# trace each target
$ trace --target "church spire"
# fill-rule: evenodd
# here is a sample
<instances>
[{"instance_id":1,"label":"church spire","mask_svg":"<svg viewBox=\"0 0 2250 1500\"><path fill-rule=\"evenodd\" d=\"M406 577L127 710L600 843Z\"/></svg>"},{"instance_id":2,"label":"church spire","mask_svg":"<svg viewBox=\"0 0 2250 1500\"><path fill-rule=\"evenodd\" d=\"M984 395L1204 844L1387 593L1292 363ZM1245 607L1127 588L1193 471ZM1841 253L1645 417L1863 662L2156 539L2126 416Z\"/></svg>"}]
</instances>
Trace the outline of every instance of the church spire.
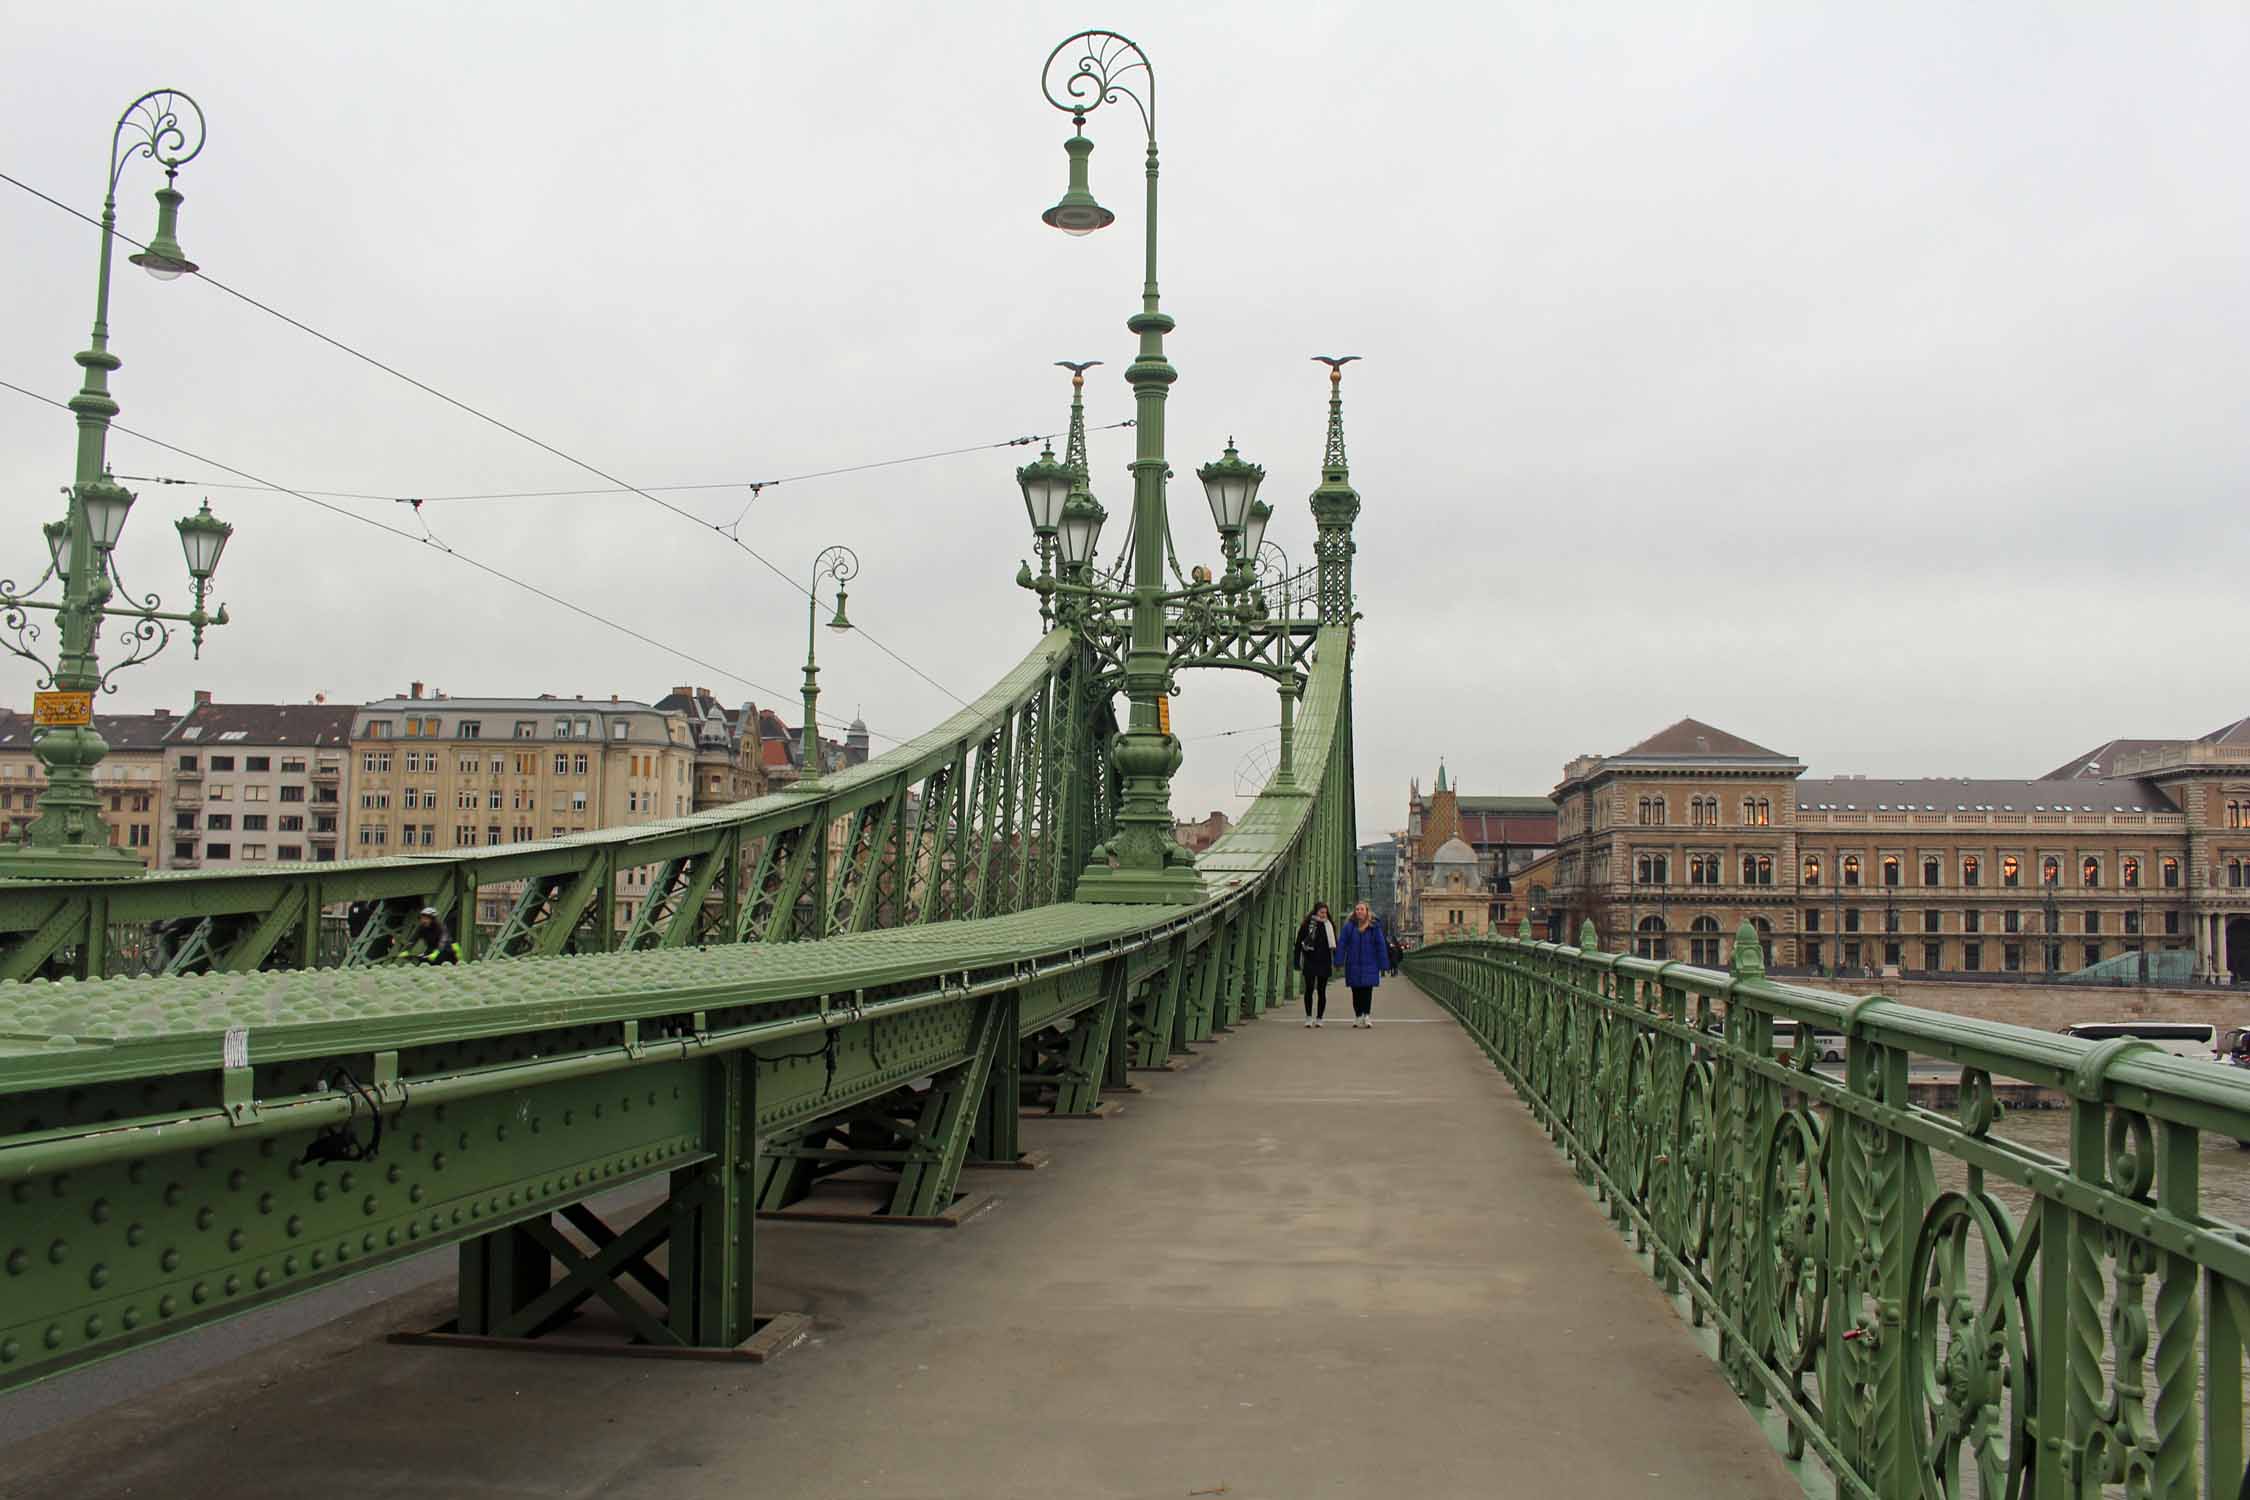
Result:
<instances>
[{"instance_id":1,"label":"church spire","mask_svg":"<svg viewBox=\"0 0 2250 1500\"><path fill-rule=\"evenodd\" d=\"M1436 791L1445 791L1448 786L1445 766L1442 757L1437 775Z\"/></svg>"}]
</instances>

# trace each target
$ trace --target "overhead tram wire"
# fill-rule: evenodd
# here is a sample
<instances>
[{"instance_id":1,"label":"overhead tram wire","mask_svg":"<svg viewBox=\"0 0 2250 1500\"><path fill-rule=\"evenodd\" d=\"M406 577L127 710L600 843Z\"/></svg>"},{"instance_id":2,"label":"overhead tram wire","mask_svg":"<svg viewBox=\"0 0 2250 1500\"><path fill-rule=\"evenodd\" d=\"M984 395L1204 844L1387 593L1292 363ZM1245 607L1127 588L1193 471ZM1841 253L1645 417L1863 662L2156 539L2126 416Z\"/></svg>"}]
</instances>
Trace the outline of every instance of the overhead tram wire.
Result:
<instances>
[{"instance_id":1,"label":"overhead tram wire","mask_svg":"<svg viewBox=\"0 0 2250 1500\"><path fill-rule=\"evenodd\" d=\"M750 556L799 593L810 595L809 588L729 530L653 494L432 386L261 301L208 274L198 272L198 280L489 425L600 478L620 492L631 493L720 536ZM969 702L860 626L857 632L873 646L925 682L965 706ZM0 179L96 228L104 227L99 220L3 171ZM147 246L111 226L109 233L144 250Z\"/></svg>"},{"instance_id":2,"label":"overhead tram wire","mask_svg":"<svg viewBox=\"0 0 2250 1500\"><path fill-rule=\"evenodd\" d=\"M1016 438L757 481L739 480L644 486L650 493L732 489L759 491L779 485L1049 441L1064 435L1060 432L1027 435ZM566 489L421 495L417 496L303 487L296 493L334 498L378 502L448 503L474 501L584 497L639 493L627 488ZM122 480L216 489L258 491L269 486L187 477L123 474L114 476ZM1132 418L1089 430L1100 431L1133 426Z\"/></svg>"},{"instance_id":3,"label":"overhead tram wire","mask_svg":"<svg viewBox=\"0 0 2250 1500\"><path fill-rule=\"evenodd\" d=\"M251 487L288 496L417 545L428 546L479 571L637 641L739 683L778 702L786 702L790 695L646 634L630 626L472 556L426 533L419 534L316 498L314 494L281 485L211 457L168 442L113 421L111 430L253 482ZM57 409L68 410L67 404L2 379L0 387ZM869 729L870 736L898 744L906 743L906 738Z\"/></svg>"}]
</instances>

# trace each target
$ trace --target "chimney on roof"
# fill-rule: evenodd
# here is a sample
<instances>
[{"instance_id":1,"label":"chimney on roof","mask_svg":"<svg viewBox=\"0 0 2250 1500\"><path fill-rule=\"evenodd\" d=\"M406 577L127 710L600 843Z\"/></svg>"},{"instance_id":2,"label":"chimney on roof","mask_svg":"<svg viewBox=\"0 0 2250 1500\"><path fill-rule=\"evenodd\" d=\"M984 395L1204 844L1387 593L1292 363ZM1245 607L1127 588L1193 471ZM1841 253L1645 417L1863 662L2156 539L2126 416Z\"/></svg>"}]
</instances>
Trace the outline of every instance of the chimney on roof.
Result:
<instances>
[{"instance_id":1,"label":"chimney on roof","mask_svg":"<svg viewBox=\"0 0 2250 1500\"><path fill-rule=\"evenodd\" d=\"M212 702L212 694L210 690L199 689L194 691L193 698L196 706L209 706Z\"/></svg>"},{"instance_id":2,"label":"chimney on roof","mask_svg":"<svg viewBox=\"0 0 2250 1500\"><path fill-rule=\"evenodd\" d=\"M410 684L409 698L417 700L421 699L424 693L425 685L422 681L415 681Z\"/></svg>"},{"instance_id":3,"label":"chimney on roof","mask_svg":"<svg viewBox=\"0 0 2250 1500\"><path fill-rule=\"evenodd\" d=\"M169 720L171 716L169 709L164 707L159 707L153 710L153 718L160 720Z\"/></svg>"},{"instance_id":4,"label":"chimney on roof","mask_svg":"<svg viewBox=\"0 0 2250 1500\"><path fill-rule=\"evenodd\" d=\"M609 700L612 704L616 704L621 701L618 694L612 693Z\"/></svg>"}]
</instances>

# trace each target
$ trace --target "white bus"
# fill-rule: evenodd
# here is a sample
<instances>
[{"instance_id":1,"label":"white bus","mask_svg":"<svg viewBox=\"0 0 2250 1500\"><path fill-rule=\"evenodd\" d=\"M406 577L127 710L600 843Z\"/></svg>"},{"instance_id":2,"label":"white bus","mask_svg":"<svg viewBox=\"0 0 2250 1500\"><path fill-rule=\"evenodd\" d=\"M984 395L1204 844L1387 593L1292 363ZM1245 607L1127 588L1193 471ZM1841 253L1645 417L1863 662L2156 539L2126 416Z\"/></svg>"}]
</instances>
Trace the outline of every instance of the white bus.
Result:
<instances>
[{"instance_id":1,"label":"white bus","mask_svg":"<svg viewBox=\"0 0 2250 1500\"><path fill-rule=\"evenodd\" d=\"M2096 1041L2122 1037L2128 1037L2147 1041L2174 1055L2208 1061L2218 1056L2219 1031L2213 1024L2147 1021L2076 1022L2061 1028L2062 1034Z\"/></svg>"}]
</instances>

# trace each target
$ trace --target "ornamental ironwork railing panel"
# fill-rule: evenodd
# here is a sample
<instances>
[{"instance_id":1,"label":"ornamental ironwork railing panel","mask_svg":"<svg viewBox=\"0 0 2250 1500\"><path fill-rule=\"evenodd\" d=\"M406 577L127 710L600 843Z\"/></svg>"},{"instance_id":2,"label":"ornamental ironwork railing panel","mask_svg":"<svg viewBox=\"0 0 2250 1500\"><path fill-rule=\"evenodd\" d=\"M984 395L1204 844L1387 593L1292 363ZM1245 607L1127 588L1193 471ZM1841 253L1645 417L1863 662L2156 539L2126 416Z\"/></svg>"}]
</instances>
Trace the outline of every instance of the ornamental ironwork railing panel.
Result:
<instances>
[{"instance_id":1,"label":"ornamental ironwork railing panel","mask_svg":"<svg viewBox=\"0 0 2250 1500\"><path fill-rule=\"evenodd\" d=\"M1664 1288L1713 1339L1722 1370L1792 1459L1815 1462L1842 1495L1894 1497L2232 1496L2248 1492L2243 1368L2250 1331L2250 1243L2236 1142L2250 1143L2250 1075L2127 1037L2091 1041L1768 981L1754 929L1736 935L1730 973L1600 952L1590 923L1578 947L1504 939L1447 940L1409 955L1406 972L1460 1020L1509 1080Z\"/></svg>"}]
</instances>

